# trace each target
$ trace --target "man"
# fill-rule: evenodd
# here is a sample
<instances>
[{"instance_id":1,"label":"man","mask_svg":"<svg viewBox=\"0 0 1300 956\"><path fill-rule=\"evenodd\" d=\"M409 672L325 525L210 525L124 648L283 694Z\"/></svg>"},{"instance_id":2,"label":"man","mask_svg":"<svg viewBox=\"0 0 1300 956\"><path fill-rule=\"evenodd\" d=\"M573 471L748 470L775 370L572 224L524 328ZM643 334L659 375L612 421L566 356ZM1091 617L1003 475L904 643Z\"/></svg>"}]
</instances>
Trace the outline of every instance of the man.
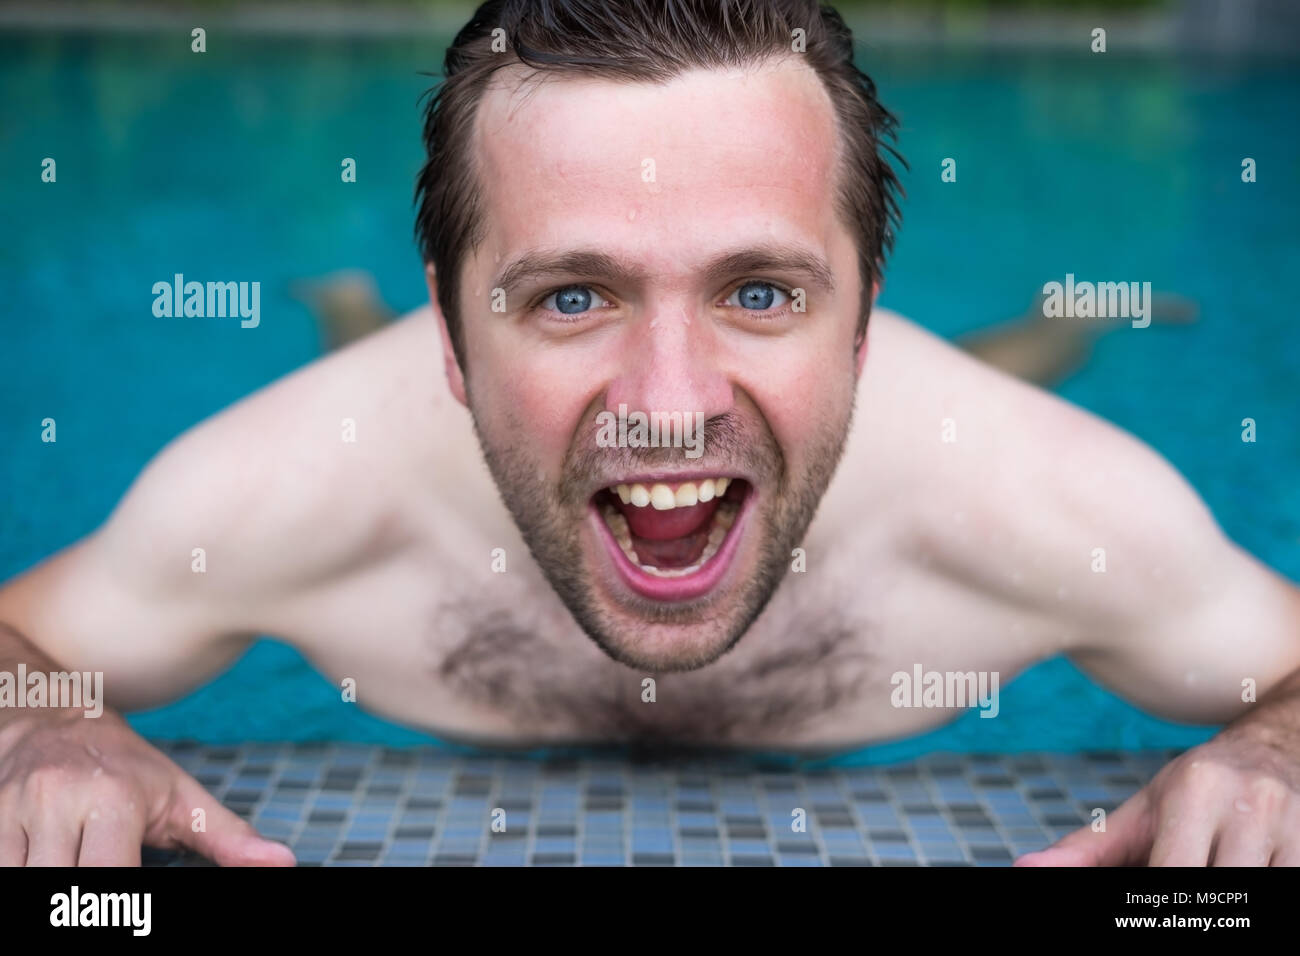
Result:
<instances>
[{"instance_id":1,"label":"man","mask_svg":"<svg viewBox=\"0 0 1300 956\"><path fill-rule=\"evenodd\" d=\"M293 642L335 681L354 680L360 702L389 717L467 740L507 744L656 738L684 743L824 750L920 732L957 711L904 705L891 674L930 670L1009 676L1060 651L1133 701L1174 719L1233 722L1215 739L1177 759L1095 833L1086 828L1026 863L1300 864L1300 599L1295 588L1226 541L1188 485L1151 450L1087 414L984 366L873 303L891 230L894 180L886 159L893 122L852 62L848 30L810 0L672 0L662 3L497 0L481 8L447 53L448 78L429 108L418 228L427 263L432 306L275 384L182 436L148 467L102 530L11 582L0 594L0 669L102 671L111 704L122 709L157 705L195 688L262 632ZM0 712L0 863L136 863L140 845L190 845L221 863L290 862L114 717L53 709ZM677 445L647 447L635 414L680 420ZM207 831L192 831L194 809L207 808ZM440 339L446 384L431 366Z\"/></svg>"}]
</instances>

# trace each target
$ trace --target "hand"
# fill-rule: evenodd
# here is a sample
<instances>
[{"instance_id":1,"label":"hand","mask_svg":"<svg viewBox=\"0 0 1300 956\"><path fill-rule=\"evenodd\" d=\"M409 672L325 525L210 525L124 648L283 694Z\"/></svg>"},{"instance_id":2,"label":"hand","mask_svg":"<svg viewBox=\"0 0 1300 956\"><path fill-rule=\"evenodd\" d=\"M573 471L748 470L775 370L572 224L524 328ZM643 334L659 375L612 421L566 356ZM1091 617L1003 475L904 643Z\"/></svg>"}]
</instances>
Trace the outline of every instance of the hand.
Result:
<instances>
[{"instance_id":1,"label":"hand","mask_svg":"<svg viewBox=\"0 0 1300 956\"><path fill-rule=\"evenodd\" d=\"M1019 857L1016 866L1094 866L1117 865L1188 866L1300 866L1300 746L1294 731L1258 725L1230 728L1212 740L1185 753L1164 767L1150 783L1107 817L1105 832L1096 832L1088 825L1067 835L1050 848Z\"/></svg>"},{"instance_id":2,"label":"hand","mask_svg":"<svg viewBox=\"0 0 1300 956\"><path fill-rule=\"evenodd\" d=\"M142 845L168 849L185 846L222 865L294 865L295 858L287 846L261 838L250 825L219 804L201 785L139 736L117 714L106 710L99 718L88 718L80 711L49 710L8 717L0 727L0 866L140 866ZM194 809L204 809L205 831L194 832Z\"/></svg>"}]
</instances>

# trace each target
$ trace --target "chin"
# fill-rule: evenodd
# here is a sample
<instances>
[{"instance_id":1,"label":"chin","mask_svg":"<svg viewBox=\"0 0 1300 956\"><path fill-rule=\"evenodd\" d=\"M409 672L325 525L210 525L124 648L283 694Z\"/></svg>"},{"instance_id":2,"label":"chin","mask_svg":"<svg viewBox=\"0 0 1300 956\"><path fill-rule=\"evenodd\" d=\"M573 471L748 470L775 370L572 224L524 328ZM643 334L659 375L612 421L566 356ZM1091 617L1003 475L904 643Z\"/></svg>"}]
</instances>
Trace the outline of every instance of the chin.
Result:
<instances>
[{"instance_id":1,"label":"chin","mask_svg":"<svg viewBox=\"0 0 1300 956\"><path fill-rule=\"evenodd\" d=\"M726 628L716 621L706 621L695 624L647 623L630 619L621 614L601 615L607 618L601 624L587 628L589 636L614 660L636 670L654 673L680 672L694 670L715 662L734 646L744 634L744 628Z\"/></svg>"}]
</instances>

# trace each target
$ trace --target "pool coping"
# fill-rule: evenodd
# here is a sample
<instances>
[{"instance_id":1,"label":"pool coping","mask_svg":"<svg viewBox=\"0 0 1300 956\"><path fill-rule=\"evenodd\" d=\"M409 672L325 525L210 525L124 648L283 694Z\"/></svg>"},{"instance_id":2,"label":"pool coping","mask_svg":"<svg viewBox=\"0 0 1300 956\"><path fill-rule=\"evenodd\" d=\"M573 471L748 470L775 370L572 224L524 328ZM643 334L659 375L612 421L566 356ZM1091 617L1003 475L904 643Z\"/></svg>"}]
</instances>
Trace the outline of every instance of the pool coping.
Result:
<instances>
[{"instance_id":1,"label":"pool coping","mask_svg":"<svg viewBox=\"0 0 1300 956\"><path fill-rule=\"evenodd\" d=\"M1217 0L1188 0L1140 10L1057 11L1029 9L906 8L894 6L851 7L843 13L861 47L929 47L1088 52L1092 31L1099 26L1106 29L1115 54L1185 51L1245 54L1300 52L1300 39L1289 30L1267 26L1270 15L1280 21L1285 14L1273 13L1266 0L1256 0L1247 16ZM233 2L223 7L179 7L156 2L93 4L63 0L47 0L39 5L0 0L0 30L47 30L123 33L187 32L197 26L240 34L299 36L409 37L422 31L444 38L464 26L476 4L459 2L429 6L374 4L350 7L339 3ZM1263 27L1258 20L1261 9L1265 10Z\"/></svg>"},{"instance_id":2,"label":"pool coping","mask_svg":"<svg viewBox=\"0 0 1300 956\"><path fill-rule=\"evenodd\" d=\"M214 747L187 741L154 741L226 806L269 837L291 845L301 865L348 866L1003 866L1107 815L1148 781L1177 751L1097 751L1073 753L936 754L889 765L834 765L798 770L768 765L753 756L622 760L614 754L528 758L495 753L464 753L434 747L392 748L346 743L259 743ZM147 865L209 865L194 854L147 851Z\"/></svg>"}]
</instances>

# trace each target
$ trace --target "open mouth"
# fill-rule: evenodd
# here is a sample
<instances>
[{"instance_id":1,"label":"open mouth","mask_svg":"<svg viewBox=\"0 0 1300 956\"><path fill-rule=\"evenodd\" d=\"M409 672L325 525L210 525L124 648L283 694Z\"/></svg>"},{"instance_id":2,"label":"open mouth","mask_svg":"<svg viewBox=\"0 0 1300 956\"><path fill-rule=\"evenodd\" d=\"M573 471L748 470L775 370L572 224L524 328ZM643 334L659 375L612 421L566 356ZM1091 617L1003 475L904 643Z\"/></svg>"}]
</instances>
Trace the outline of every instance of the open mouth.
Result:
<instances>
[{"instance_id":1,"label":"open mouth","mask_svg":"<svg viewBox=\"0 0 1300 956\"><path fill-rule=\"evenodd\" d=\"M626 582L641 595L661 600L683 600L703 595L717 585L734 555L753 487L745 479L717 476L681 481L639 481L618 484L597 492L591 500L613 561Z\"/></svg>"}]
</instances>

